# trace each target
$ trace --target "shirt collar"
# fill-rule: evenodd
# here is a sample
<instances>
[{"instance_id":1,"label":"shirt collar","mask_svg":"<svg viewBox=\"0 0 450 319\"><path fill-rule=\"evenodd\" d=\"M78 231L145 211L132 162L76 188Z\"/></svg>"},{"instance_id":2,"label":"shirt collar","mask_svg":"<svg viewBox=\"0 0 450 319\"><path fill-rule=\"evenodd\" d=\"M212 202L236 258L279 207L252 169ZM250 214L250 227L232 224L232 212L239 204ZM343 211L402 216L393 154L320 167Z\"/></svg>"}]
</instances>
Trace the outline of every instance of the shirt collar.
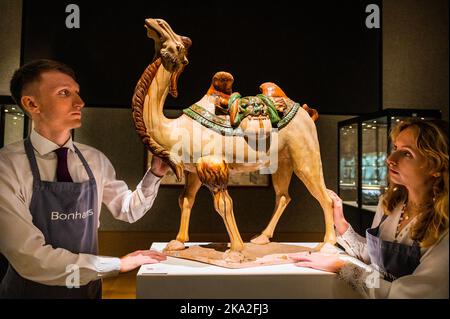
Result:
<instances>
[{"instance_id":1,"label":"shirt collar","mask_svg":"<svg viewBox=\"0 0 450 319\"><path fill-rule=\"evenodd\" d=\"M42 156L52 152L59 148L61 148L57 144L49 140L38 133L33 129L30 135L30 139L33 146L36 151ZM74 149L72 137L70 136L69 140L61 147L65 147L74 152L75 151Z\"/></svg>"}]
</instances>

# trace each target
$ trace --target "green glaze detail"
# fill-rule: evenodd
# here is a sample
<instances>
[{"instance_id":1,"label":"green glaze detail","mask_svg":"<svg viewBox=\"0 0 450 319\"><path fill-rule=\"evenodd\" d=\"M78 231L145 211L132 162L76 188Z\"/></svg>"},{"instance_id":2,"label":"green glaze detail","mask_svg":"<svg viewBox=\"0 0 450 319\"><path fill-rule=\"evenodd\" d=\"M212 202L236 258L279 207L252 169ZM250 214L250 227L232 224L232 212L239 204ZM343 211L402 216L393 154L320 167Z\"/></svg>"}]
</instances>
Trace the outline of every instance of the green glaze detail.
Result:
<instances>
[{"instance_id":1,"label":"green glaze detail","mask_svg":"<svg viewBox=\"0 0 450 319\"><path fill-rule=\"evenodd\" d=\"M281 129L289 123L293 118L296 114L299 108L300 108L300 104L299 103L295 103L293 106L287 113L278 123L277 125L278 129Z\"/></svg>"},{"instance_id":2,"label":"green glaze detail","mask_svg":"<svg viewBox=\"0 0 450 319\"><path fill-rule=\"evenodd\" d=\"M232 104L233 104L236 99L241 98L241 95L238 93L234 93L230 96L228 104L228 108L229 110Z\"/></svg>"},{"instance_id":3,"label":"green glaze detail","mask_svg":"<svg viewBox=\"0 0 450 319\"><path fill-rule=\"evenodd\" d=\"M222 135L239 136L244 136L244 133L240 127L234 128L231 125L228 120L217 116L198 105L196 103L190 107L183 110L183 113L187 116L200 123L204 126ZM272 124L276 124L277 129L281 129L287 125L293 118L297 112L300 107L300 103L294 103L291 109L287 111L285 116L280 120L277 112L276 114L279 120L274 123L270 114L269 115ZM258 96L268 107L269 112L273 110L272 105L275 109L275 107L270 99L265 96L262 97ZM264 98L270 101L268 104L266 100L262 99ZM244 118L238 115L239 119ZM269 103L272 103L271 107Z\"/></svg>"},{"instance_id":4,"label":"green glaze detail","mask_svg":"<svg viewBox=\"0 0 450 319\"><path fill-rule=\"evenodd\" d=\"M262 94L258 94L257 97L261 99L266 106L267 104L268 108L269 115L272 125L277 125L277 123L281 120L276 109L276 107L270 98L269 98Z\"/></svg>"},{"instance_id":5,"label":"green glaze detail","mask_svg":"<svg viewBox=\"0 0 450 319\"><path fill-rule=\"evenodd\" d=\"M242 129L238 127L239 128L234 129L228 121L213 114L208 111L202 107L196 104L195 104L190 107L183 110L184 114L200 123L206 127L222 135L244 136Z\"/></svg>"}]
</instances>

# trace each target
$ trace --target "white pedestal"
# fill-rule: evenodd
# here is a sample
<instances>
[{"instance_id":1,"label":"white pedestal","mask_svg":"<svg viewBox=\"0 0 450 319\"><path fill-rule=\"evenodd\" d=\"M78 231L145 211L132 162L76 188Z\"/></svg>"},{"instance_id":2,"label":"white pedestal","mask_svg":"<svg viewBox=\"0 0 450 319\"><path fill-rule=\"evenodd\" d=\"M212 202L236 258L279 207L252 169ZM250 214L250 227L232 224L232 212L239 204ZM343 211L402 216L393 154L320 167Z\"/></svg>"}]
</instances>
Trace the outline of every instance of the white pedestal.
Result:
<instances>
[{"instance_id":1,"label":"white pedestal","mask_svg":"<svg viewBox=\"0 0 450 319\"><path fill-rule=\"evenodd\" d=\"M361 298L346 283L337 279L336 274L307 268L298 267L293 264L287 264L239 269L229 269L207 264L178 258L168 257L166 261L156 264L142 265L137 275L136 294L137 298L154 299L289 299L312 298ZM151 249L162 251L168 243L153 243ZM288 244L315 247L318 243L285 243ZM189 245L207 244L205 243L189 243Z\"/></svg>"}]
</instances>

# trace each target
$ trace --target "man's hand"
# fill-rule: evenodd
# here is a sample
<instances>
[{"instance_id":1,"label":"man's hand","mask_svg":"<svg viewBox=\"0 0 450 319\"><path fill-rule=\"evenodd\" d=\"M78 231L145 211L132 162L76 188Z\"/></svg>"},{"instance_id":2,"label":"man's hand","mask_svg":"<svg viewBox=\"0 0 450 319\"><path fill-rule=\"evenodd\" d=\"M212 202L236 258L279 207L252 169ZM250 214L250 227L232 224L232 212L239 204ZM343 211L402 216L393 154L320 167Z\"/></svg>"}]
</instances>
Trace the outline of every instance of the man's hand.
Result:
<instances>
[{"instance_id":1,"label":"man's hand","mask_svg":"<svg viewBox=\"0 0 450 319\"><path fill-rule=\"evenodd\" d=\"M161 261L166 260L166 256L159 252L152 250L140 250L129 254L119 259L121 263L120 266L120 272L122 273L130 271L144 264L150 264L157 263Z\"/></svg>"},{"instance_id":2,"label":"man's hand","mask_svg":"<svg viewBox=\"0 0 450 319\"><path fill-rule=\"evenodd\" d=\"M289 258L296 262L296 266L302 267L306 267L325 271L337 273L346 263L346 262L342 260L336 255L329 255L318 253L304 252L299 253L288 254L288 258Z\"/></svg>"},{"instance_id":3,"label":"man's hand","mask_svg":"<svg viewBox=\"0 0 450 319\"><path fill-rule=\"evenodd\" d=\"M152 157L151 168L151 172L155 175L159 177L163 177L166 174L170 167L159 157L155 156Z\"/></svg>"},{"instance_id":4,"label":"man's hand","mask_svg":"<svg viewBox=\"0 0 450 319\"><path fill-rule=\"evenodd\" d=\"M341 235L344 234L347 230L349 226L349 224L345 219L343 211L343 207L341 198L337 197L339 196L331 190L327 189L328 194L332 200L333 204L333 213L334 223L336 227L336 230L340 236Z\"/></svg>"}]
</instances>

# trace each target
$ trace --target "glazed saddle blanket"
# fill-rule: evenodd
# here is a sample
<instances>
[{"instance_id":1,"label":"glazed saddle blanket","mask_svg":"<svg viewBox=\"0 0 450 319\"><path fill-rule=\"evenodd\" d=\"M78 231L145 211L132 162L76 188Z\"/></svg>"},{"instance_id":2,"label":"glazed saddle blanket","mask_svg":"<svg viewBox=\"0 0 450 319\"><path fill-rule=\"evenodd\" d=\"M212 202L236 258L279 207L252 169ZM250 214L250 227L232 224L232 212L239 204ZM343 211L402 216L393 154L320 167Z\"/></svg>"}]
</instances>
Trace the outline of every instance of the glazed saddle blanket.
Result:
<instances>
[{"instance_id":1,"label":"glazed saddle blanket","mask_svg":"<svg viewBox=\"0 0 450 319\"><path fill-rule=\"evenodd\" d=\"M218 116L210 112L204 108L196 104L195 104L185 109L184 108L183 113L194 120L200 123L204 126L217 132L223 135L244 136L245 134L243 130L239 127L233 128L228 119L223 117ZM283 115L280 121L276 125L278 129L281 129L289 123L296 114L300 107L300 103L292 103L291 107L285 110Z\"/></svg>"}]
</instances>

